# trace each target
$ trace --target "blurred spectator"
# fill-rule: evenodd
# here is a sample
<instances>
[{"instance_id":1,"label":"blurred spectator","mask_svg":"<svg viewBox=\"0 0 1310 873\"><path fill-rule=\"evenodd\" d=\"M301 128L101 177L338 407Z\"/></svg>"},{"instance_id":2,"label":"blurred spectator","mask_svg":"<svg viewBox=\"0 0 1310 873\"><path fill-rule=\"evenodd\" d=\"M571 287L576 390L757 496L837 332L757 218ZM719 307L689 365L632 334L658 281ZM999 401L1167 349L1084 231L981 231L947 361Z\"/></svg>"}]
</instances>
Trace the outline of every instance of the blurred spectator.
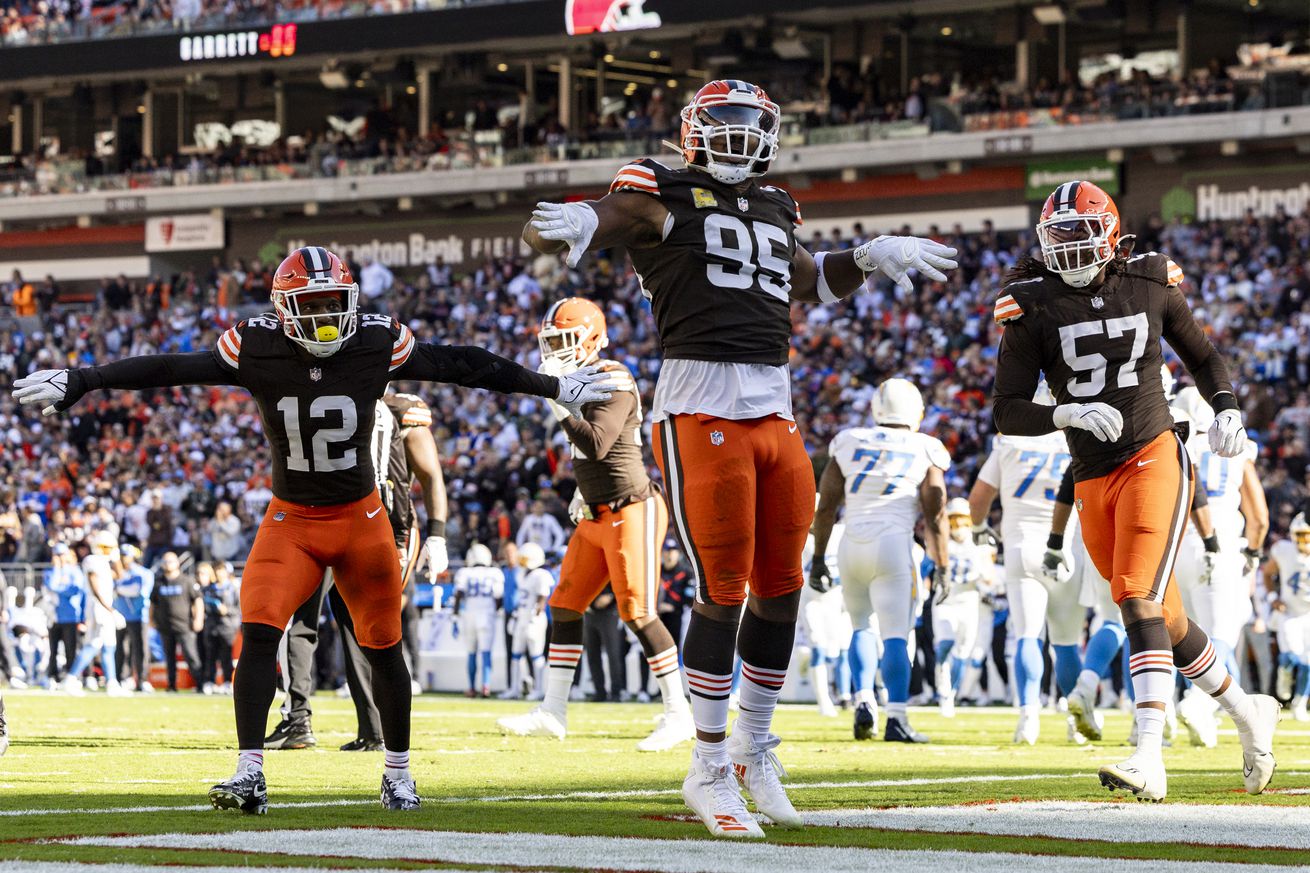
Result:
<instances>
[{"instance_id":1,"label":"blurred spectator","mask_svg":"<svg viewBox=\"0 0 1310 873\"><path fill-rule=\"evenodd\" d=\"M218 503L208 527L209 533L209 554L215 562L226 562L236 559L242 550L241 521L233 514L231 504L225 500Z\"/></svg>"},{"instance_id":2,"label":"blurred spectator","mask_svg":"<svg viewBox=\"0 0 1310 873\"><path fill-rule=\"evenodd\" d=\"M150 507L144 518L148 529L143 561L147 566L153 567L161 556L172 547L174 533L173 510L164 500L161 491L155 490L151 495Z\"/></svg>"},{"instance_id":3,"label":"blurred spectator","mask_svg":"<svg viewBox=\"0 0 1310 873\"><path fill-rule=\"evenodd\" d=\"M87 592L87 583L83 572L70 548L65 543L57 543L52 550L51 568L47 571L43 581L43 589L53 600L54 614L49 633L50 641L48 676L54 684L62 683L66 678L79 650L80 634L84 628Z\"/></svg>"},{"instance_id":4,"label":"blurred spectator","mask_svg":"<svg viewBox=\"0 0 1310 873\"><path fill-rule=\"evenodd\" d=\"M204 693L211 693L217 688L217 674L221 671L225 685L229 691L233 680L232 649L240 624L239 588L229 564L200 564L198 580L201 584L205 615L202 643L204 655L204 668L201 686Z\"/></svg>"},{"instance_id":5,"label":"blurred spectator","mask_svg":"<svg viewBox=\"0 0 1310 873\"><path fill-rule=\"evenodd\" d=\"M547 556L561 553L568 540L559 521L552 515L546 514L544 503L539 500L532 503L530 512L521 522L515 542L520 546L531 541L541 547Z\"/></svg>"},{"instance_id":6,"label":"blurred spectator","mask_svg":"<svg viewBox=\"0 0 1310 873\"><path fill-rule=\"evenodd\" d=\"M120 547L122 571L117 580L115 608L124 618L124 625L118 634L116 657L120 672L119 676L122 687L148 692L154 690L149 680L146 630L148 626L148 605L152 599L155 575L153 571L139 562L142 553L135 545L126 544Z\"/></svg>"},{"instance_id":7,"label":"blurred spectator","mask_svg":"<svg viewBox=\"0 0 1310 873\"><path fill-rule=\"evenodd\" d=\"M151 598L151 615L161 640L166 669L168 691L177 692L177 653L179 648L198 692L202 690L201 680L202 672L197 645L197 634L204 626L204 605L199 584L193 576L182 572L178 555L169 551L162 554L160 575L156 579Z\"/></svg>"}]
</instances>

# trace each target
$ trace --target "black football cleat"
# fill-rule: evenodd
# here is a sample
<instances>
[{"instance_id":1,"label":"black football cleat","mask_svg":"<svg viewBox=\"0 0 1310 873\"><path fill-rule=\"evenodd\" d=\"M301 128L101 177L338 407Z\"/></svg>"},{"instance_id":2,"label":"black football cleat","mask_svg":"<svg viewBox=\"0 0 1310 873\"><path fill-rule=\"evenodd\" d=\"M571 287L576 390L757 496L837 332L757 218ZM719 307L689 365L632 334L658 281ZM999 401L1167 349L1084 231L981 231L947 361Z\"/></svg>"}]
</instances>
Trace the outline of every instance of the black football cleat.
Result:
<instances>
[{"instance_id":1,"label":"black football cleat","mask_svg":"<svg viewBox=\"0 0 1310 873\"><path fill-rule=\"evenodd\" d=\"M856 705L854 715L854 736L856 740L873 740L876 730L876 718L871 707L868 703L862 702Z\"/></svg>"},{"instance_id":2,"label":"black football cleat","mask_svg":"<svg viewBox=\"0 0 1310 873\"><path fill-rule=\"evenodd\" d=\"M267 812L267 800L266 783L262 771L254 770L239 771L232 779L213 786L207 794L214 809L237 809L247 814L262 815Z\"/></svg>"},{"instance_id":3,"label":"black football cleat","mask_svg":"<svg viewBox=\"0 0 1310 873\"><path fill-rule=\"evenodd\" d=\"M393 778L383 774L381 786L381 804L384 809L391 810L414 810L420 808L421 800L417 793L415 781L408 778Z\"/></svg>"},{"instance_id":4,"label":"black football cleat","mask_svg":"<svg viewBox=\"0 0 1310 873\"><path fill-rule=\"evenodd\" d=\"M928 737L914 730L906 720L898 717L888 716L886 720L886 725L883 740L890 742L915 743L926 743L930 742Z\"/></svg>"},{"instance_id":5,"label":"black football cleat","mask_svg":"<svg viewBox=\"0 0 1310 873\"><path fill-rule=\"evenodd\" d=\"M378 751L383 751L383 746L382 741L375 739L356 738L340 747L339 751L350 752L363 751L367 752Z\"/></svg>"},{"instance_id":6,"label":"black football cleat","mask_svg":"<svg viewBox=\"0 0 1310 873\"><path fill-rule=\"evenodd\" d=\"M6 721L2 713L0 716L0 757L5 754L9 746L9 734Z\"/></svg>"},{"instance_id":7,"label":"black football cleat","mask_svg":"<svg viewBox=\"0 0 1310 873\"><path fill-rule=\"evenodd\" d=\"M317 743L308 720L294 721L283 719L264 741L264 749L269 750L290 750L303 749L315 747Z\"/></svg>"}]
</instances>

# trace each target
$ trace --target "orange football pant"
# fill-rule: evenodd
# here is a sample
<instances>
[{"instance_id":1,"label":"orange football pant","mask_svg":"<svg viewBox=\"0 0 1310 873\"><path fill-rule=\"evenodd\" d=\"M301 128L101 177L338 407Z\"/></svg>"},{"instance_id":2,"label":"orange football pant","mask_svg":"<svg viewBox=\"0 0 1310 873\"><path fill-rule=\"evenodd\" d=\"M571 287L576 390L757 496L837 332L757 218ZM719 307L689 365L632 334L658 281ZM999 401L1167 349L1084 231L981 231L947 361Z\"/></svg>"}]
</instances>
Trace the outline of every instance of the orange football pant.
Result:
<instances>
[{"instance_id":1,"label":"orange football pant","mask_svg":"<svg viewBox=\"0 0 1310 873\"><path fill-rule=\"evenodd\" d=\"M796 423L776 416L735 421L697 413L672 416L654 427L653 450L665 483L673 519L696 576L699 602L730 606L744 603L748 590L759 597L772 598L796 592L803 584L802 554L814 513L816 489L813 468Z\"/></svg>"},{"instance_id":2,"label":"orange football pant","mask_svg":"<svg viewBox=\"0 0 1310 873\"><path fill-rule=\"evenodd\" d=\"M388 648L401 640L402 569L392 527L376 491L364 498L350 503L321 507L306 506L273 498L262 520L241 579L242 622L265 624L283 631L295 610L317 589L327 568L333 569L335 583L354 621L357 639L362 647L377 649Z\"/></svg>"},{"instance_id":3,"label":"orange football pant","mask_svg":"<svg viewBox=\"0 0 1310 873\"><path fill-rule=\"evenodd\" d=\"M616 511L604 508L596 518L580 522L569 542L560 572L560 580L549 600L549 606L584 613L607 583L612 585L620 618L626 623L655 614L660 584L660 558L668 523L668 513L663 500L657 493L644 500L630 504Z\"/></svg>"},{"instance_id":4,"label":"orange football pant","mask_svg":"<svg viewBox=\"0 0 1310 873\"><path fill-rule=\"evenodd\" d=\"M1193 485L1191 464L1181 439L1172 429L1164 432L1109 475L1075 484L1075 496L1086 549L1101 576L1109 580L1116 604L1130 598L1148 599L1162 604L1166 623L1186 615L1174 577L1175 562L1190 513Z\"/></svg>"}]
</instances>

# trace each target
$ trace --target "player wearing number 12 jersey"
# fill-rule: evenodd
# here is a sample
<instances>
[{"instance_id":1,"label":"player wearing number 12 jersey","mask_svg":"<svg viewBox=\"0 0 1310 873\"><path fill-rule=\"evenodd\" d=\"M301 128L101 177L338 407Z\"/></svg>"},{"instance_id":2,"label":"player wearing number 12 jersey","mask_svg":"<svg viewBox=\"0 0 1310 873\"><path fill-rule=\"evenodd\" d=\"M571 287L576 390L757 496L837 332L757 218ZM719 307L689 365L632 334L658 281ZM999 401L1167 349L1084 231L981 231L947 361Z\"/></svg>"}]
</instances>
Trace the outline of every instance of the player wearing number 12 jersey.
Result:
<instances>
[{"instance_id":1,"label":"player wearing number 12 jersey","mask_svg":"<svg viewBox=\"0 0 1310 873\"><path fill-rule=\"evenodd\" d=\"M1047 198L1037 230L1044 263L1029 258L1018 264L996 305L996 320L1004 325L994 389L994 421L1001 434L1036 437L1063 428L1070 446L1075 494L1086 550L1120 606L1131 648L1130 671L1136 698L1139 742L1135 754L1121 764L1100 768L1101 784L1151 800L1163 800L1167 790L1161 748L1166 702L1172 698L1175 666L1200 689L1218 700L1236 724L1242 745L1245 783L1250 794L1263 791L1273 773L1272 739L1280 708L1272 697L1246 694L1227 672L1205 632L1187 617L1174 577L1174 566L1192 499L1192 465L1168 407L1161 379L1161 339L1168 341L1217 415L1208 435L1212 451L1227 458L1239 455L1246 440L1227 367L1193 317L1181 290L1182 272L1167 256L1151 252L1130 258L1121 246L1118 210L1108 195L1092 183L1074 181L1063 184ZM1057 401L1054 407L1032 401L1043 372Z\"/></svg>"},{"instance_id":2,"label":"player wearing number 12 jersey","mask_svg":"<svg viewBox=\"0 0 1310 873\"><path fill-rule=\"evenodd\" d=\"M833 303L853 293L878 269L909 289L911 268L941 281L955 251L928 240L882 236L853 250L810 255L795 240L800 208L787 192L757 183L777 155L780 112L761 88L741 80L718 80L703 86L683 110L678 148L684 167L674 169L647 159L621 168L605 198L579 203L539 203L523 239L543 253L569 249L568 262L574 266L588 249L626 246L653 309L664 357L652 410L654 452L664 478L672 516L696 575L698 592L683 649L698 740L683 791L685 800L716 836L761 837L763 832L747 812L733 775L749 791L758 809L779 825L801 823L777 779L771 723L792 650L802 577L802 554L814 509L815 483L803 441L792 414L789 372L790 306L793 301ZM726 733L735 649L743 660L739 715L730 744Z\"/></svg>"},{"instance_id":3,"label":"player wearing number 12 jersey","mask_svg":"<svg viewBox=\"0 0 1310 873\"><path fill-rule=\"evenodd\" d=\"M88 391L105 388L141 389L196 384L238 385L249 390L260 409L264 432L273 453L273 497L252 547L241 583L243 649L234 689L239 750L237 775L209 791L213 806L263 814L267 805L262 765L263 734L275 690L276 653L284 629L294 610L317 589L328 567L355 623L357 638L371 667L386 753L381 799L387 809L414 809L420 802L408 770L411 687L401 648L401 574L392 527L377 492L370 448L376 405L391 380L437 381L549 397L576 411L584 403L609 399L611 379L588 369L558 378L538 374L481 349L418 343L409 329L388 317L357 312L358 286L338 256L320 247L304 247L290 254L276 270L271 298L276 312L241 322L223 334L214 349L195 353L138 357L89 368L41 371L16 381L14 395L20 402L40 404L48 414L69 408Z\"/></svg>"}]
</instances>

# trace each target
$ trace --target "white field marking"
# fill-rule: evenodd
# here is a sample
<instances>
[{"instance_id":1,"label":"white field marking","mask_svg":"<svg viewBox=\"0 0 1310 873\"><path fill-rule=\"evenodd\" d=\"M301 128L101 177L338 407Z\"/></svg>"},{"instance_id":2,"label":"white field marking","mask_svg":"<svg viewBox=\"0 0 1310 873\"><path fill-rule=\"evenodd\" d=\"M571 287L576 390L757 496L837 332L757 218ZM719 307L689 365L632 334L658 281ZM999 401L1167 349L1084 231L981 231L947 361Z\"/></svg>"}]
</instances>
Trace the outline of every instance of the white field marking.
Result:
<instances>
[{"instance_id":1,"label":"white field marking","mask_svg":"<svg viewBox=\"0 0 1310 873\"><path fill-rule=\"evenodd\" d=\"M168 812L190 812L210 810L212 806L207 803L186 805L162 805L127 807L49 809L0 810L0 817L14 817L64 815L109 815ZM367 800L342 799L323 801L311 801L280 803L275 805L280 808L310 808L377 805L379 801L375 798Z\"/></svg>"},{"instance_id":2,"label":"white field marking","mask_svg":"<svg viewBox=\"0 0 1310 873\"><path fill-rule=\"evenodd\" d=\"M1150 805L1131 803L1034 801L960 806L816 811L802 814L806 824L851 828L870 828L912 831L1051 837L1065 839L1162 844L1235 845L1264 848L1310 849L1310 819L1304 806L1174 804Z\"/></svg>"},{"instance_id":3,"label":"white field marking","mask_svg":"<svg viewBox=\"0 0 1310 873\"><path fill-rule=\"evenodd\" d=\"M823 870L832 873L871 873L925 869L966 869L974 873L1005 873L1022 868L1027 873L1067 873L1071 858L1003 853L941 851L883 850L866 848L800 846L766 842L735 841L727 852L723 840L621 838L520 833L479 833L367 828L337 828L320 830L248 831L213 834L171 834L119 837L86 837L57 841L63 844L120 848L166 848L377 859L401 859L432 862L594 869L599 858L609 870L667 873L738 873L743 870ZM1269 865L1155 861L1151 860L1115 860L1115 869L1131 873L1284 873L1288 868ZM772 830L774 838L785 840L786 831Z\"/></svg>"},{"instance_id":4,"label":"white field marking","mask_svg":"<svg viewBox=\"0 0 1310 873\"><path fill-rule=\"evenodd\" d=\"M194 866L179 864L169 864L165 866L149 866L92 862L56 861L0 861L0 873L67 873L84 870L88 873L251 873L256 870L260 873L306 873L312 869L304 867ZM377 869L351 868L351 873L396 873L395 868ZM473 873L469 871L446 868L440 873Z\"/></svg>"}]
</instances>

